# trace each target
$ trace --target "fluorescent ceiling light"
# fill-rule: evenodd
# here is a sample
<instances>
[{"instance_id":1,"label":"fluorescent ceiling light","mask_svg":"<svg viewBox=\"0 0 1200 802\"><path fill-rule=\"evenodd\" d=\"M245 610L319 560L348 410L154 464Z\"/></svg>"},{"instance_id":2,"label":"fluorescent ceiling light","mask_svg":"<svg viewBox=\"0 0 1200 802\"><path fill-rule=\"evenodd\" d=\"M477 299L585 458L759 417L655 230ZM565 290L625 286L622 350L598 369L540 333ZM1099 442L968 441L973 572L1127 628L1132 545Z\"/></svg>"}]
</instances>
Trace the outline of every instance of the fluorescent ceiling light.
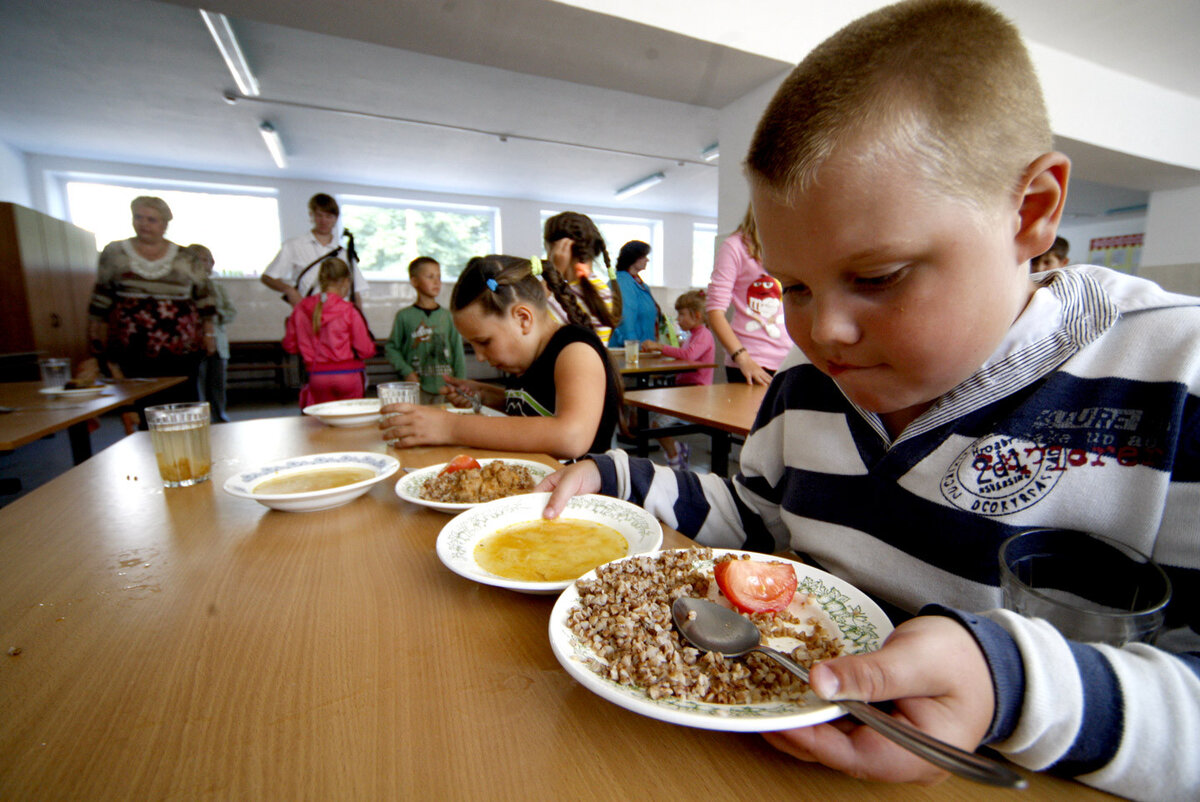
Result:
<instances>
[{"instance_id":1,"label":"fluorescent ceiling light","mask_svg":"<svg viewBox=\"0 0 1200 802\"><path fill-rule=\"evenodd\" d=\"M286 155L280 138L274 126L269 122L264 121L260 124L259 129L265 144L271 155L276 165L281 169L286 168Z\"/></svg>"},{"instance_id":2,"label":"fluorescent ceiling light","mask_svg":"<svg viewBox=\"0 0 1200 802\"><path fill-rule=\"evenodd\" d=\"M615 194L616 200L623 200L644 191L661 182L666 178L664 172L657 172L618 190Z\"/></svg>"},{"instance_id":3,"label":"fluorescent ceiling light","mask_svg":"<svg viewBox=\"0 0 1200 802\"><path fill-rule=\"evenodd\" d=\"M241 93L248 96L259 96L258 83L247 63L227 17L223 14L200 9L199 11L226 65L230 71Z\"/></svg>"},{"instance_id":4,"label":"fluorescent ceiling light","mask_svg":"<svg viewBox=\"0 0 1200 802\"><path fill-rule=\"evenodd\" d=\"M701 156L705 161L710 162L717 160L719 157L719 143L714 143L701 151Z\"/></svg>"}]
</instances>

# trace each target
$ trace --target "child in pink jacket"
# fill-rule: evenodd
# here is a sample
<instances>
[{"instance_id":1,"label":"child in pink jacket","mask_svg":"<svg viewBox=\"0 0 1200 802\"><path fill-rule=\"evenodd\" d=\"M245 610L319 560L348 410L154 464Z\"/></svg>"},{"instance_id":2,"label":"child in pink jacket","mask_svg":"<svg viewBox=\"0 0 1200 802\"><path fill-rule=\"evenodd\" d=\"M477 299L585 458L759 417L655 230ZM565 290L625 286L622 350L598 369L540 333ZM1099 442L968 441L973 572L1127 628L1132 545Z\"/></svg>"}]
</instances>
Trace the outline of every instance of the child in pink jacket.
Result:
<instances>
[{"instance_id":1,"label":"child in pink jacket","mask_svg":"<svg viewBox=\"0 0 1200 802\"><path fill-rule=\"evenodd\" d=\"M300 391L300 408L328 401L363 397L365 388L365 359L375 354L376 346L358 309L345 300L352 288L350 268L345 261L332 256L321 263L318 278L320 294L307 296L295 308L287 323L283 347L287 352L301 354L309 375L309 381Z\"/></svg>"},{"instance_id":2,"label":"child in pink jacket","mask_svg":"<svg viewBox=\"0 0 1200 802\"><path fill-rule=\"evenodd\" d=\"M680 295L675 303L680 329L690 334L685 343L678 348L647 340L642 343L642 350L649 352L660 352L665 356L691 362L712 362L715 355L715 343L712 333L705 325L705 291L693 290ZM688 469L689 445L682 443L677 445L673 438L662 436L659 440L668 458L668 463L671 467L682 470ZM675 379L676 386L713 384L713 368L702 368L697 370L678 373ZM680 422L667 416L652 416L653 426L661 426Z\"/></svg>"}]
</instances>

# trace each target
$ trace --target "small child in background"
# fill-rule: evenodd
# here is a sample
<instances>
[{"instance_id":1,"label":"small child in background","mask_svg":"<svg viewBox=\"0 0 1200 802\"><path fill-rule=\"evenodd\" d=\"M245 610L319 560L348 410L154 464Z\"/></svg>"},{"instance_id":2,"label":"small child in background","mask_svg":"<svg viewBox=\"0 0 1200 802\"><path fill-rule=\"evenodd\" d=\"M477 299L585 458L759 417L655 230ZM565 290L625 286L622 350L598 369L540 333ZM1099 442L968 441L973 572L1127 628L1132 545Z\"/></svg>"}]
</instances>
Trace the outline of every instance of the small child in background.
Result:
<instances>
[{"instance_id":1,"label":"small child in background","mask_svg":"<svg viewBox=\"0 0 1200 802\"><path fill-rule=\"evenodd\" d=\"M691 290L679 296L675 304L680 329L688 333L687 341L681 346L674 347L651 340L642 342L642 350L651 353L660 353L669 357L691 362L712 362L715 357L715 342L712 334L705 324L705 291ZM674 438L663 437L658 439L667 455L669 467L687 471L689 465L690 447L685 443L676 444ZM679 373L675 378L675 385L705 385L713 383L713 368L702 368L697 370ZM668 425L679 421L673 418L655 413L651 417L652 424L656 427Z\"/></svg>"},{"instance_id":2,"label":"small child in background","mask_svg":"<svg viewBox=\"0 0 1200 802\"><path fill-rule=\"evenodd\" d=\"M543 267L542 279L550 290L549 308L554 319L561 323L573 323L592 328L607 348L613 330L622 318L623 304L622 293L603 237L595 223L586 215L576 212L562 212L547 219L544 225L543 238L549 258ZM603 258L603 269L595 263Z\"/></svg>"},{"instance_id":3,"label":"small child in background","mask_svg":"<svg viewBox=\"0 0 1200 802\"><path fill-rule=\"evenodd\" d=\"M1069 242L1061 236L1057 236L1050 249L1031 260L1031 272L1035 273L1042 272L1066 266L1068 262L1069 250Z\"/></svg>"},{"instance_id":4,"label":"small child in background","mask_svg":"<svg viewBox=\"0 0 1200 802\"><path fill-rule=\"evenodd\" d=\"M417 300L412 306L399 310L395 316L391 334L384 347L385 355L402 380L421 383L421 402L427 404L443 398L444 376L465 378L466 372L462 339L448 311L438 305L437 297L441 291L441 265L432 257L420 256L413 260L408 267L410 281L417 294Z\"/></svg>"},{"instance_id":5,"label":"small child in background","mask_svg":"<svg viewBox=\"0 0 1200 802\"><path fill-rule=\"evenodd\" d=\"M541 262L500 255L472 258L456 284L450 302L455 326L475 351L477 358L512 376L506 388L470 380L446 377L444 393L458 407L475 400L507 412L508 418L458 414L427 406L396 404L383 407L382 438L401 447L453 444L498 450L547 453L561 459L577 458L592 451L603 451L610 446L620 406L620 387L603 343L589 327L558 322L551 316L540 277Z\"/></svg>"},{"instance_id":6,"label":"small child in background","mask_svg":"<svg viewBox=\"0 0 1200 802\"><path fill-rule=\"evenodd\" d=\"M200 366L198 377L199 399L210 402L213 421L226 422L230 420L226 411L226 382L227 364L230 357L230 346L226 327L236 318L237 311L223 286L212 280L215 261L210 249L200 244L193 244L188 247L209 278L211 285L211 295L215 303L216 311L214 328L216 344L216 352L208 355Z\"/></svg>"},{"instance_id":7,"label":"small child in background","mask_svg":"<svg viewBox=\"0 0 1200 802\"><path fill-rule=\"evenodd\" d=\"M300 408L328 401L363 397L365 388L365 360L375 354L376 347L360 311L346 300L352 290L351 272L347 262L332 256L323 261L319 269L318 282L320 293L306 297L297 304L288 320L283 346L288 353L299 353L303 358L310 380L300 391Z\"/></svg>"}]
</instances>

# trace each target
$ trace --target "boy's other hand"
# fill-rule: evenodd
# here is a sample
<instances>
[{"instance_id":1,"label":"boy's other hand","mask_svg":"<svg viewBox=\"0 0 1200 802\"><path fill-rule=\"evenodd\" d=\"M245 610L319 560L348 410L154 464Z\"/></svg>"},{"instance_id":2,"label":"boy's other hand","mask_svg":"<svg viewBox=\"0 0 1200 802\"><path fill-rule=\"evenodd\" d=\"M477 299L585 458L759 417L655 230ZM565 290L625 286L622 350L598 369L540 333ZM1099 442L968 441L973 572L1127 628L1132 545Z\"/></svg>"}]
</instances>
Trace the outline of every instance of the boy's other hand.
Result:
<instances>
[{"instance_id":1,"label":"boy's other hand","mask_svg":"<svg viewBox=\"0 0 1200 802\"><path fill-rule=\"evenodd\" d=\"M994 710L994 692L989 669L973 636L953 619L942 616L920 616L900 625L877 652L836 658L816 664L811 671L811 687L819 697L829 699L855 699L874 702L895 700L893 715L942 740L971 752L977 747L991 723ZM945 779L949 774L846 716L830 723L763 735L773 746L804 761L817 762L859 778L880 781L931 784Z\"/></svg>"},{"instance_id":2,"label":"boy's other hand","mask_svg":"<svg viewBox=\"0 0 1200 802\"><path fill-rule=\"evenodd\" d=\"M535 487L533 492L542 492L551 491L551 495L543 512L543 519L556 519L573 496L599 492L601 485L600 471L593 460L585 459L568 466L546 477Z\"/></svg>"}]
</instances>

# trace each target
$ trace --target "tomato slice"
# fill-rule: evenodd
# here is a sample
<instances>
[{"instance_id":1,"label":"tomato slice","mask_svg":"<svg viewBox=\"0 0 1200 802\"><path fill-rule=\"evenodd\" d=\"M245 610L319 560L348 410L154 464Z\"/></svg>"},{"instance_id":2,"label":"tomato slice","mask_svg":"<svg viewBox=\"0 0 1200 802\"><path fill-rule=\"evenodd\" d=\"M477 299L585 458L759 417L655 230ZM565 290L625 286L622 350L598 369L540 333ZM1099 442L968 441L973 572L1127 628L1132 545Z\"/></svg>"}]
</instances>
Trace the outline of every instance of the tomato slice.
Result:
<instances>
[{"instance_id":1,"label":"tomato slice","mask_svg":"<svg viewBox=\"0 0 1200 802\"><path fill-rule=\"evenodd\" d=\"M714 575L721 592L742 612L771 612L785 609L793 598L797 585L797 579L793 568L788 564L739 559L714 564Z\"/></svg>"},{"instance_id":2,"label":"tomato slice","mask_svg":"<svg viewBox=\"0 0 1200 802\"><path fill-rule=\"evenodd\" d=\"M478 461L467 455L458 455L449 462L442 470L439 475L444 475L467 469L477 469L481 467Z\"/></svg>"}]
</instances>

